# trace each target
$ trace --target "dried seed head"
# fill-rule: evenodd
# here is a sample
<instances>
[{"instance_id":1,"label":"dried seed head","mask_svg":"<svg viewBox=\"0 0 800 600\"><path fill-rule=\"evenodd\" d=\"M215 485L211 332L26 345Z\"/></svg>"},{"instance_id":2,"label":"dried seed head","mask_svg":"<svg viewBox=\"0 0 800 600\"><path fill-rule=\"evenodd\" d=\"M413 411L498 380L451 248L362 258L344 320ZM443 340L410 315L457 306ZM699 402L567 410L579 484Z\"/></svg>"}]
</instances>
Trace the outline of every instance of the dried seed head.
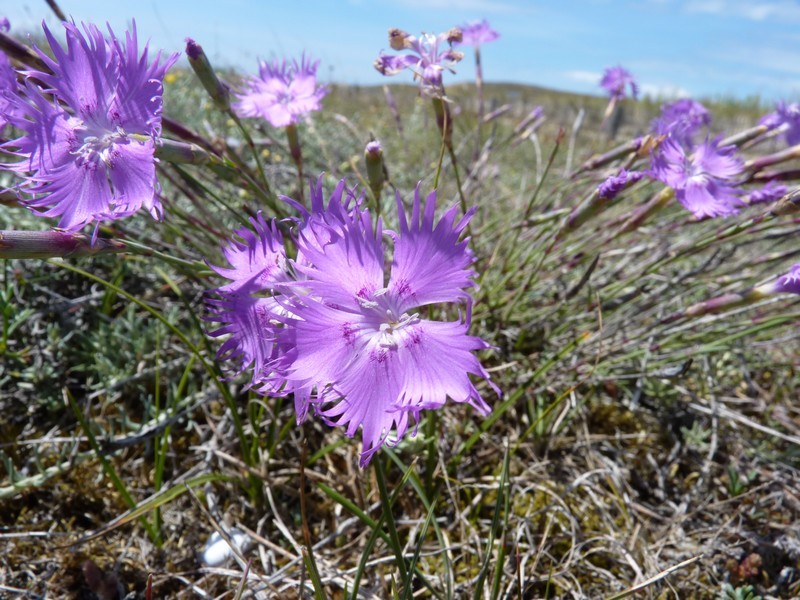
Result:
<instances>
[{"instance_id":1,"label":"dried seed head","mask_svg":"<svg viewBox=\"0 0 800 600\"><path fill-rule=\"evenodd\" d=\"M462 42L463 36L461 29L456 27L450 29L447 33L446 39L449 44L458 43Z\"/></svg>"},{"instance_id":2,"label":"dried seed head","mask_svg":"<svg viewBox=\"0 0 800 600\"><path fill-rule=\"evenodd\" d=\"M389 43L392 49L397 50L402 50L408 47L408 38L411 36L406 32L398 28L389 28Z\"/></svg>"}]
</instances>

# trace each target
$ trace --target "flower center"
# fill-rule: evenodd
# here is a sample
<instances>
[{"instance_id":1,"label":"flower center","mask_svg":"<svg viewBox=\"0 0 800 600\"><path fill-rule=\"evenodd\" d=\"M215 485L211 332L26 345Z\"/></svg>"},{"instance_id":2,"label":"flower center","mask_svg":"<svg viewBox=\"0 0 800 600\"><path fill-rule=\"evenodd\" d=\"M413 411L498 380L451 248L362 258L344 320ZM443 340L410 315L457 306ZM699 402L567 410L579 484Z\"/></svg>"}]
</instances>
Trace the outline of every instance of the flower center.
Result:
<instances>
[{"instance_id":1,"label":"flower center","mask_svg":"<svg viewBox=\"0 0 800 600\"><path fill-rule=\"evenodd\" d=\"M78 136L82 143L77 149L73 150L72 154L78 157L77 160L78 164L96 163L101 162L106 166L110 167L114 156L116 152L114 145L127 142L127 135L121 127L117 127L114 131L101 130L93 131L84 130L85 132L82 139Z\"/></svg>"},{"instance_id":2,"label":"flower center","mask_svg":"<svg viewBox=\"0 0 800 600\"><path fill-rule=\"evenodd\" d=\"M276 99L277 103L285 107L293 103L295 99L293 93L288 89L286 89L281 91L276 94Z\"/></svg>"},{"instance_id":3,"label":"flower center","mask_svg":"<svg viewBox=\"0 0 800 600\"><path fill-rule=\"evenodd\" d=\"M398 343L403 336L402 330L420 322L419 313L410 314L404 313L397 315L398 311L393 308L390 300L387 296L388 288L381 288L370 294L363 289L356 297L359 305L371 314L378 322L377 341L379 346L386 349L394 349L398 347Z\"/></svg>"},{"instance_id":4,"label":"flower center","mask_svg":"<svg viewBox=\"0 0 800 600\"><path fill-rule=\"evenodd\" d=\"M706 186L709 182L709 176L704 172L700 171L691 174L687 179L687 184L696 184L700 186Z\"/></svg>"},{"instance_id":5,"label":"flower center","mask_svg":"<svg viewBox=\"0 0 800 600\"><path fill-rule=\"evenodd\" d=\"M419 323L419 313L415 313L411 315L404 313L395 320L395 317L391 310L386 310L386 314L387 322L380 323L378 344L384 348L397 348L400 335L396 335L407 327Z\"/></svg>"}]
</instances>

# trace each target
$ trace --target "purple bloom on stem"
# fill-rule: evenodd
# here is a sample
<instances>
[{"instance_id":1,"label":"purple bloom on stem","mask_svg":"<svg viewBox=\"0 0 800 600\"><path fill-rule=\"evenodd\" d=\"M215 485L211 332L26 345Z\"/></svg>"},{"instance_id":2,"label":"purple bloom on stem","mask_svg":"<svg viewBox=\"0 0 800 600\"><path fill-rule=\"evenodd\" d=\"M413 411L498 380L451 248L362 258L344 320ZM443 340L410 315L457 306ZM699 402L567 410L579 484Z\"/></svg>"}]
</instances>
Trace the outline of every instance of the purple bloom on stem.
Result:
<instances>
[{"instance_id":1,"label":"purple bloom on stem","mask_svg":"<svg viewBox=\"0 0 800 600\"><path fill-rule=\"evenodd\" d=\"M239 229L239 239L223 250L231 268L214 268L233 283L216 289L209 303L212 314L208 320L223 324L212 336L229 335L218 353L218 358L238 362L238 372L253 367L252 387L262 394L294 395L298 422L302 422L310 405L327 423L346 427L346 435L353 437L361 427L363 442L361 465L365 466L382 444L397 444L423 410L441 408L449 399L470 404L483 415L490 410L469 377L490 378L473 353L488 346L483 340L468 335L472 298L468 290L474 286L468 240L459 240L475 210L456 221L456 207L435 220L436 193L429 194L423 205L417 189L409 221L398 195L399 231L383 231L380 220L375 227L362 203L341 181L325 206L320 181L312 191L312 211L291 200L285 199L302 213L295 239L297 258L284 267L285 253L275 226L253 219L253 229ZM452 322L421 318L422 307L456 303L464 306L464 314ZM393 255L387 279L385 241L392 240Z\"/></svg>"},{"instance_id":2,"label":"purple bloom on stem","mask_svg":"<svg viewBox=\"0 0 800 600\"><path fill-rule=\"evenodd\" d=\"M44 24L44 31L54 58L37 48L36 52L52 72L27 71L25 86L20 95L11 98L12 106L19 113L9 118L9 122L24 132L23 136L4 145L5 150L24 160L3 167L24 174L24 189L34 197L24 202L48 217L61 216L58 227L76 231L91 222L127 216L144 207L157 219L162 211L157 195L154 151L160 131L162 103L162 80L166 70L178 59L176 53L159 65L160 53L148 65L148 47L139 54L135 25L121 42L110 29L108 40L95 25L83 25L83 33L74 23L63 23L66 30L67 49L63 48ZM34 77L47 87L44 92L32 82ZM49 94L53 94L61 103L52 103Z\"/></svg>"},{"instance_id":3,"label":"purple bloom on stem","mask_svg":"<svg viewBox=\"0 0 800 600\"><path fill-rule=\"evenodd\" d=\"M614 199L621 191L630 185L640 180L645 174L641 172L630 172L622 168L617 175L613 175L609 177L598 186L598 193L599 197L608 200Z\"/></svg>"},{"instance_id":4,"label":"purple bloom on stem","mask_svg":"<svg viewBox=\"0 0 800 600\"><path fill-rule=\"evenodd\" d=\"M307 390L320 415L330 424L345 426L347 435L352 436L362 427L363 447L361 463L364 467L382 444L396 444L407 431L411 419L418 420L421 411L443 407L447 399L469 403L483 415L490 410L468 376L489 377L472 352L488 347L483 340L467 335L472 299L467 290L473 286L472 257L465 240L458 241L474 211L456 222L456 206L435 221L436 195L430 193L423 206L417 189L409 222L398 195L399 232L385 232L393 242L394 255L386 282L384 236L380 223L374 229L366 211L352 211L344 222L337 220L335 232L323 246L312 234L301 234L297 241L299 250L311 264L295 266L307 279L300 284L311 292L299 298L293 310L298 318L291 325L294 350L285 367L287 387ZM443 303L465 303L467 316L451 322L422 319L420 307Z\"/></svg>"},{"instance_id":5,"label":"purple bloom on stem","mask_svg":"<svg viewBox=\"0 0 800 600\"><path fill-rule=\"evenodd\" d=\"M674 139L667 137L651 155L651 175L674 189L679 202L698 218L735 215L741 203L737 190L730 180L742 172L743 166L742 162L735 154L735 146L718 147L718 141L707 141L695 147L694 151L690 154Z\"/></svg>"},{"instance_id":6,"label":"purple bloom on stem","mask_svg":"<svg viewBox=\"0 0 800 600\"><path fill-rule=\"evenodd\" d=\"M454 73L452 66L464 58L462 53L452 49L451 45L462 39L461 31L457 28L438 35L424 33L418 38L398 29L391 29L389 33L390 45L395 50L409 49L414 54L398 55L387 55L381 52L374 63L375 68L383 75L394 75L405 69L410 69L414 74L414 80L419 79L422 92L430 96L439 97L443 96L442 72L446 69ZM445 41L449 46L439 50Z\"/></svg>"},{"instance_id":7,"label":"purple bloom on stem","mask_svg":"<svg viewBox=\"0 0 800 600\"><path fill-rule=\"evenodd\" d=\"M602 77L599 85L607 91L612 99L617 100L623 99L626 95L626 87L630 88L632 98L636 100L638 93L638 86L632 74L621 66L606 68Z\"/></svg>"},{"instance_id":8,"label":"purple bloom on stem","mask_svg":"<svg viewBox=\"0 0 800 600\"><path fill-rule=\"evenodd\" d=\"M237 94L238 102L232 106L240 116L255 117L265 118L273 127L285 127L298 122L301 117L321 108L321 101L328 91L326 87L317 84L316 72L320 61L312 62L303 55L300 62L275 61L271 62L261 61L259 65L259 77L249 77L244 83L245 90Z\"/></svg>"},{"instance_id":9,"label":"purple bloom on stem","mask_svg":"<svg viewBox=\"0 0 800 600\"><path fill-rule=\"evenodd\" d=\"M487 20L483 19L482 21L476 21L460 26L462 34L462 40L457 44L476 47L486 43L495 41L500 38L500 34L491 28Z\"/></svg>"},{"instance_id":10,"label":"purple bloom on stem","mask_svg":"<svg viewBox=\"0 0 800 600\"><path fill-rule=\"evenodd\" d=\"M783 129L786 141L788 145L792 146L800 143L800 103L793 103L787 104L783 101L778 101L775 112L767 114L760 120L760 124L768 127L774 129L779 127Z\"/></svg>"},{"instance_id":11,"label":"purple bloom on stem","mask_svg":"<svg viewBox=\"0 0 800 600\"><path fill-rule=\"evenodd\" d=\"M272 296L278 284L289 279L285 250L281 236L274 221L268 224L260 213L251 220L252 228L240 228L235 231L236 237L221 251L231 268L211 266L211 268L231 282L212 291L206 300L210 315L205 320L219 323L223 326L209 333L213 337L229 335L220 348L217 355L218 360L239 363L233 373L238 374L252 367L253 371L251 385L259 384L269 373L270 363L275 357L275 340L280 324L279 319L284 310Z\"/></svg>"},{"instance_id":12,"label":"purple bloom on stem","mask_svg":"<svg viewBox=\"0 0 800 600\"><path fill-rule=\"evenodd\" d=\"M777 200L784 196L788 191L788 187L775 181L770 181L760 189L754 190L750 192L748 199L748 204L756 204L772 202Z\"/></svg>"},{"instance_id":13,"label":"purple bloom on stem","mask_svg":"<svg viewBox=\"0 0 800 600\"><path fill-rule=\"evenodd\" d=\"M691 99L681 99L661 106L661 115L652 122L651 131L656 135L670 135L675 138L681 143L690 144L692 135L702 127L707 127L711 121L711 113L700 103Z\"/></svg>"}]
</instances>

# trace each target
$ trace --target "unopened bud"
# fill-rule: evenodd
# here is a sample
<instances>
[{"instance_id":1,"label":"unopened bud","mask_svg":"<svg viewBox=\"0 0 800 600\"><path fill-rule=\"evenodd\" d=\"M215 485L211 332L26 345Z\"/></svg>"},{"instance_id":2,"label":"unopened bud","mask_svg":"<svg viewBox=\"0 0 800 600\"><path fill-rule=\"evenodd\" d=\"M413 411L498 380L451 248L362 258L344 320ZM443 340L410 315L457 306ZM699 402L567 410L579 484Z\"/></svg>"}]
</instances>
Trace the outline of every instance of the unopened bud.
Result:
<instances>
[{"instance_id":1,"label":"unopened bud","mask_svg":"<svg viewBox=\"0 0 800 600\"><path fill-rule=\"evenodd\" d=\"M382 147L379 141L373 140L366 145L365 152L365 158L367 173L367 178L371 189L377 200L378 199L386 179L386 171L383 159L383 154Z\"/></svg>"},{"instance_id":2,"label":"unopened bud","mask_svg":"<svg viewBox=\"0 0 800 600\"><path fill-rule=\"evenodd\" d=\"M45 259L55 257L82 256L103 253L124 251L126 247L124 243L117 240L100 238L93 240L81 233L61 230L41 231L32 231L12 230L10 231L0 231L0 259Z\"/></svg>"},{"instance_id":3,"label":"unopened bud","mask_svg":"<svg viewBox=\"0 0 800 600\"><path fill-rule=\"evenodd\" d=\"M192 68L200 80L203 86L218 108L225 111L230 111L230 91L229 86L218 78L213 68L207 58L201 46L190 38L186 38L186 54Z\"/></svg>"},{"instance_id":4,"label":"unopened bud","mask_svg":"<svg viewBox=\"0 0 800 600\"><path fill-rule=\"evenodd\" d=\"M180 142L163 138L157 142L155 153L156 157L160 160L176 164L190 164L201 165L206 164L212 160L213 156L196 144Z\"/></svg>"}]
</instances>

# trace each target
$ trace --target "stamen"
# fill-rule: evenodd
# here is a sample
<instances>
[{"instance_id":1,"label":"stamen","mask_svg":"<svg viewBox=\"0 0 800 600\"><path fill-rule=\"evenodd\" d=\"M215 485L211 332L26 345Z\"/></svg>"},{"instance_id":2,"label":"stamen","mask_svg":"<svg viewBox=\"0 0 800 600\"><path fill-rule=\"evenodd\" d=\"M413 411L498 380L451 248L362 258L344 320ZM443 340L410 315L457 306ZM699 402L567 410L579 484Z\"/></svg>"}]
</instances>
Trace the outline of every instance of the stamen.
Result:
<instances>
[{"instance_id":1,"label":"stamen","mask_svg":"<svg viewBox=\"0 0 800 600\"><path fill-rule=\"evenodd\" d=\"M114 152L114 145L127 136L127 135L122 127L117 126L114 131L107 131L100 135L85 135L82 139L83 143L75 150L71 152L74 155L79 156L82 162L92 162L98 159L106 166L111 166L111 158ZM80 127L76 132L80 132Z\"/></svg>"}]
</instances>

